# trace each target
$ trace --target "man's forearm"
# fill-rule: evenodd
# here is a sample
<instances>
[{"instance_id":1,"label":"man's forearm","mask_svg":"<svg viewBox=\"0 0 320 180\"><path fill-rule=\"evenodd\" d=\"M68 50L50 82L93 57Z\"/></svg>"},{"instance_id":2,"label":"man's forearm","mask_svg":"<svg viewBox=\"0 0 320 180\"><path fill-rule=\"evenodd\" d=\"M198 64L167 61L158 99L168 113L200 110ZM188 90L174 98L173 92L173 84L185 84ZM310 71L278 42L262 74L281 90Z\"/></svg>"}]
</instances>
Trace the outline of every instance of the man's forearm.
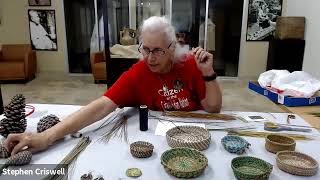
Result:
<instances>
[{"instance_id":1,"label":"man's forearm","mask_svg":"<svg viewBox=\"0 0 320 180\"><path fill-rule=\"evenodd\" d=\"M219 85L216 80L212 80L214 81L205 82L206 90L206 94L203 104L202 102L204 109L208 112L215 113L220 112L222 103L222 96L221 91Z\"/></svg>"},{"instance_id":2,"label":"man's forearm","mask_svg":"<svg viewBox=\"0 0 320 180\"><path fill-rule=\"evenodd\" d=\"M64 120L53 127L44 132L44 133L47 137L50 143L52 143L68 134L74 133L91 124L101 119L106 116L111 112L116 109L117 105L115 104L109 99L105 97L101 97L82 108L76 112L70 115L65 119Z\"/></svg>"}]
</instances>

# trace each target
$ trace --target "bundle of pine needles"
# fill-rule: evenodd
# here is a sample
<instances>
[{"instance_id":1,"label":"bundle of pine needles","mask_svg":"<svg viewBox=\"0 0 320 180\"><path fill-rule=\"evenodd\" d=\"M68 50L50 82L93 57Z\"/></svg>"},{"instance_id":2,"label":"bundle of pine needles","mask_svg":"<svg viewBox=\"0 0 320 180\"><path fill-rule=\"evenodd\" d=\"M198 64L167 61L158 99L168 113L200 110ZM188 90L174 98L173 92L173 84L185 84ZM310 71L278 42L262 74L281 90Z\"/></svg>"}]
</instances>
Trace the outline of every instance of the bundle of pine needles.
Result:
<instances>
[{"instance_id":1,"label":"bundle of pine needles","mask_svg":"<svg viewBox=\"0 0 320 180\"><path fill-rule=\"evenodd\" d=\"M101 136L100 140L106 141L104 142L109 142L109 141L112 137L116 137L122 140L123 138L127 144L128 142L127 124L128 117L126 116L122 116L114 125L111 129Z\"/></svg>"},{"instance_id":2,"label":"bundle of pine needles","mask_svg":"<svg viewBox=\"0 0 320 180\"><path fill-rule=\"evenodd\" d=\"M117 110L113 112L112 116L105 120L98 128L94 130L94 132L99 130L107 126L108 126L119 119L121 117L123 117L123 109L119 109L121 110Z\"/></svg>"},{"instance_id":3,"label":"bundle of pine needles","mask_svg":"<svg viewBox=\"0 0 320 180\"><path fill-rule=\"evenodd\" d=\"M249 137L266 138L269 134L273 134L274 133L263 132L247 131L240 131L232 130L234 131L229 131L228 134L229 135L247 136ZM287 136L292 138L296 140L312 140L312 139L306 136L302 135L295 134L281 133L277 133L280 135Z\"/></svg>"},{"instance_id":4,"label":"bundle of pine needles","mask_svg":"<svg viewBox=\"0 0 320 180\"><path fill-rule=\"evenodd\" d=\"M63 168L64 168L67 170L67 168L78 156L91 142L90 138L88 137L83 137L79 142L65 158L53 169L55 170L59 170ZM61 175L48 175L42 180L60 180L66 177L67 176ZM69 172L65 172L67 173Z\"/></svg>"},{"instance_id":5,"label":"bundle of pine needles","mask_svg":"<svg viewBox=\"0 0 320 180\"><path fill-rule=\"evenodd\" d=\"M205 119L218 120L222 120L227 121L234 120L237 119L233 116L224 114L215 113L213 114L204 114L191 112L177 111L165 111L164 114L166 116L178 117L183 118L194 118Z\"/></svg>"},{"instance_id":6,"label":"bundle of pine needles","mask_svg":"<svg viewBox=\"0 0 320 180\"><path fill-rule=\"evenodd\" d=\"M308 114L315 116L316 117L320 117L320 113L314 112Z\"/></svg>"}]
</instances>

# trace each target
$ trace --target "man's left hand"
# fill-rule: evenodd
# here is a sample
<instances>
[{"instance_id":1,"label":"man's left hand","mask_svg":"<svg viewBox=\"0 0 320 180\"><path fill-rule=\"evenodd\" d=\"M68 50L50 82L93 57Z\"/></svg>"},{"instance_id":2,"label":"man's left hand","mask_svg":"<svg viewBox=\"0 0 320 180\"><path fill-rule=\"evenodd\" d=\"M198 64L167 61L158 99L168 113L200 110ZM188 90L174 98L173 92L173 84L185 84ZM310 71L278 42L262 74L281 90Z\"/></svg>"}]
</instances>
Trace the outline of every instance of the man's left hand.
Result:
<instances>
[{"instance_id":1,"label":"man's left hand","mask_svg":"<svg viewBox=\"0 0 320 180\"><path fill-rule=\"evenodd\" d=\"M201 71L203 76L210 76L214 73L213 66L213 55L210 53L206 51L202 48L200 47L196 47L198 48L192 48L192 53L194 54L198 69Z\"/></svg>"}]
</instances>

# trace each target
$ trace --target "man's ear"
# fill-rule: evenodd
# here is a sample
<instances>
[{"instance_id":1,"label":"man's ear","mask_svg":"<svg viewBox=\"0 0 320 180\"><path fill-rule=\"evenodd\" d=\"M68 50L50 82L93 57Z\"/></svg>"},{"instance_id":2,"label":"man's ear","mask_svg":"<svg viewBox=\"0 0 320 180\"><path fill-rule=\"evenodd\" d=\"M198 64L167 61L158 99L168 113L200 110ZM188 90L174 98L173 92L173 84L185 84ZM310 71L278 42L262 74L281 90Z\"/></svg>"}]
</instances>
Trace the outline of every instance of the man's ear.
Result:
<instances>
[{"instance_id":1,"label":"man's ear","mask_svg":"<svg viewBox=\"0 0 320 180\"><path fill-rule=\"evenodd\" d=\"M173 42L169 49L173 52L175 52L177 45L176 47L177 43L178 42Z\"/></svg>"}]
</instances>

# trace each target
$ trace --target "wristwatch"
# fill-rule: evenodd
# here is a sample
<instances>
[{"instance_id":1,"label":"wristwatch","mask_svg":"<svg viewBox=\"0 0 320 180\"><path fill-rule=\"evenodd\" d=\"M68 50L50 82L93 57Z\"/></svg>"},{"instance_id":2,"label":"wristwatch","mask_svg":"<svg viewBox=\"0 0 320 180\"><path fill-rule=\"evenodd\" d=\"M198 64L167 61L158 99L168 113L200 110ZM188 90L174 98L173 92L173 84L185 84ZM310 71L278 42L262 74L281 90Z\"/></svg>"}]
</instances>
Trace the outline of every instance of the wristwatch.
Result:
<instances>
[{"instance_id":1,"label":"wristwatch","mask_svg":"<svg viewBox=\"0 0 320 180\"><path fill-rule=\"evenodd\" d=\"M215 80L217 77L217 75L215 71L212 75L208 76L203 76L203 80L207 82Z\"/></svg>"}]
</instances>

